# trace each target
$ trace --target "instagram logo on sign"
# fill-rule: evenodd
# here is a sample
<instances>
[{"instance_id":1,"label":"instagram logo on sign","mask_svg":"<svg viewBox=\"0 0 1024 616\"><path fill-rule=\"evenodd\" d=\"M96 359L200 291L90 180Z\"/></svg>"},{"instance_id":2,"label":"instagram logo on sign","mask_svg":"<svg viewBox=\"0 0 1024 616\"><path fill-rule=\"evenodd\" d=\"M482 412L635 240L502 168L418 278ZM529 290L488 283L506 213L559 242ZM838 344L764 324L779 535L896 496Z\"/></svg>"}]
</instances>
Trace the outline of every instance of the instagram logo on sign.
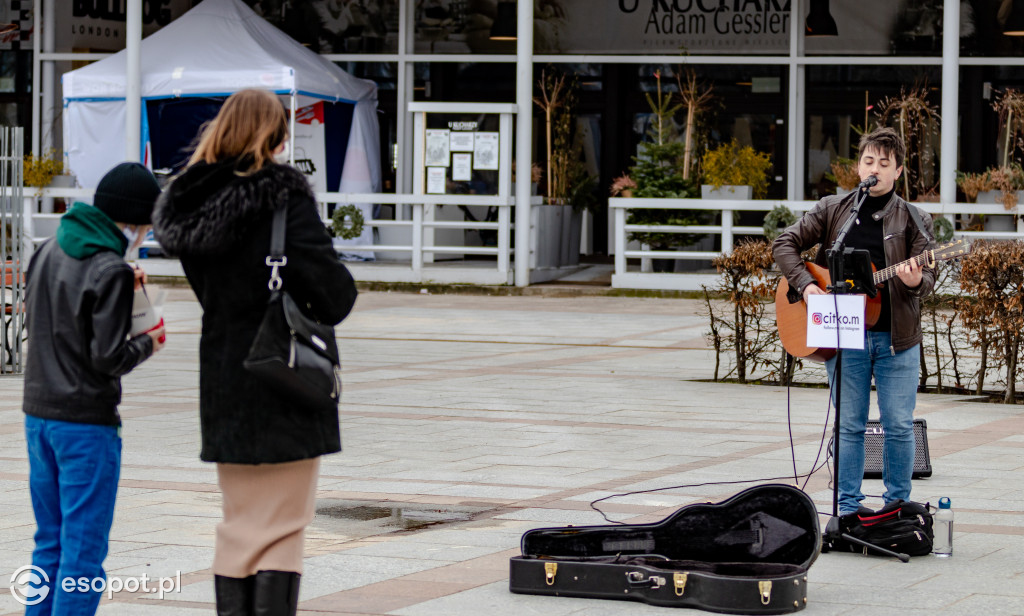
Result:
<instances>
[{"instance_id":1,"label":"instagram logo on sign","mask_svg":"<svg viewBox=\"0 0 1024 616\"><path fill-rule=\"evenodd\" d=\"M821 313L812 313L811 318L813 324L817 325L821 325L823 321L823 318Z\"/></svg>"}]
</instances>

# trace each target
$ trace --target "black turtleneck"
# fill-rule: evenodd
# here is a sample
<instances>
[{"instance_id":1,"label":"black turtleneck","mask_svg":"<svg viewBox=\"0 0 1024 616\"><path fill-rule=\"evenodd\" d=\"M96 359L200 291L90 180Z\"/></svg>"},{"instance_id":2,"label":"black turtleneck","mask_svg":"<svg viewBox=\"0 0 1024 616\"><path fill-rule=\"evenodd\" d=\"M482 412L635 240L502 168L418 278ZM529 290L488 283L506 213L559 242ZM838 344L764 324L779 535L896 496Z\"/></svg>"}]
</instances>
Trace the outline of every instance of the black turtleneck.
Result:
<instances>
[{"instance_id":1,"label":"black turtleneck","mask_svg":"<svg viewBox=\"0 0 1024 616\"><path fill-rule=\"evenodd\" d=\"M853 226L846 238L846 245L853 248L866 249L870 252L872 262L876 270L881 270L887 266L885 257L883 237L883 221L879 213L889 202L895 189L881 196L868 195L859 212L858 223ZM879 290L881 297L881 312L877 323L871 327L870 331L887 332L891 330L891 311L888 284L884 284Z\"/></svg>"}]
</instances>

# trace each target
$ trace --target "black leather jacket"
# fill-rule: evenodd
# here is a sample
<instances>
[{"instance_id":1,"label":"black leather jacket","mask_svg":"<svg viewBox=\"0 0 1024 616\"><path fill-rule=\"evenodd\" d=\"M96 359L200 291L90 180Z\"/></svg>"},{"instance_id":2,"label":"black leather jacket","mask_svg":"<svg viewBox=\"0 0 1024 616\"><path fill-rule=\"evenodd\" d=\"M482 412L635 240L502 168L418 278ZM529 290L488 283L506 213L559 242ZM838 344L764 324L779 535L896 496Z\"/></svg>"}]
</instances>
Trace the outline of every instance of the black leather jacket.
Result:
<instances>
[{"instance_id":1,"label":"black leather jacket","mask_svg":"<svg viewBox=\"0 0 1024 616\"><path fill-rule=\"evenodd\" d=\"M340 262L320 216L315 199L306 177L289 165L269 164L251 174L237 174L233 161L194 164L177 177L159 198L153 215L155 236L167 253L179 256L189 282L203 310L202 333L199 344L199 407L202 447L200 456L203 461L239 464L280 463L316 457L342 450L338 412L307 411L244 368L244 361L266 314L270 271L266 264L270 243L273 212L279 207L287 207L285 242L286 265L280 269L284 290L321 323L336 325L351 312L357 297L356 285L344 264Z\"/></svg>"},{"instance_id":2,"label":"black leather jacket","mask_svg":"<svg viewBox=\"0 0 1024 616\"><path fill-rule=\"evenodd\" d=\"M815 281L800 257L801 252L821 242L823 247L818 251L815 262L826 268L826 248L830 247L846 219L857 192L843 196L828 196L822 199L796 223L784 231L774 242L772 248L778 266L790 285L790 302L799 301L806 286ZM908 208L913 207L894 193L887 205L874 216L883 218L883 233L886 265L891 266L906 260L934 247L931 216L918 210L919 217L927 227L928 235L924 235L911 217ZM933 291L936 277L935 269L928 268L923 270L922 282L917 288L908 288L897 276L888 281L892 314L891 331L893 351L899 352L920 343L922 339L920 320L920 299Z\"/></svg>"},{"instance_id":3,"label":"black leather jacket","mask_svg":"<svg viewBox=\"0 0 1024 616\"><path fill-rule=\"evenodd\" d=\"M117 253L102 251L83 259L71 258L52 238L40 246L31 259L26 275L26 326L29 334L26 353L23 410L26 414L42 418L90 424L120 425L117 407L121 399L120 377L149 357L153 351L152 339L147 334L128 340L133 296L134 276L132 270Z\"/></svg>"}]
</instances>

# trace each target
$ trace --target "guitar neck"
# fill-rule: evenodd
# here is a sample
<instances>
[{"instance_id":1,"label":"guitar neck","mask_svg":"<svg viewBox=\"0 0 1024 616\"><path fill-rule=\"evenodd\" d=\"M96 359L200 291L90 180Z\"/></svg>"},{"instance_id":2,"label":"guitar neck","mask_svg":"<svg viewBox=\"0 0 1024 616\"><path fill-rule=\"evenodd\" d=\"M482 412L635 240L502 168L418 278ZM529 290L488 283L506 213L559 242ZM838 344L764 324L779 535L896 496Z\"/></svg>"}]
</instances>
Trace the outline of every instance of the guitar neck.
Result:
<instances>
[{"instance_id":1,"label":"guitar neck","mask_svg":"<svg viewBox=\"0 0 1024 616\"><path fill-rule=\"evenodd\" d=\"M874 284L878 285L889 280L897 276L898 269L902 266L913 262L922 267L930 262L930 251L927 251L917 256L899 263L874 272L873 277Z\"/></svg>"}]
</instances>

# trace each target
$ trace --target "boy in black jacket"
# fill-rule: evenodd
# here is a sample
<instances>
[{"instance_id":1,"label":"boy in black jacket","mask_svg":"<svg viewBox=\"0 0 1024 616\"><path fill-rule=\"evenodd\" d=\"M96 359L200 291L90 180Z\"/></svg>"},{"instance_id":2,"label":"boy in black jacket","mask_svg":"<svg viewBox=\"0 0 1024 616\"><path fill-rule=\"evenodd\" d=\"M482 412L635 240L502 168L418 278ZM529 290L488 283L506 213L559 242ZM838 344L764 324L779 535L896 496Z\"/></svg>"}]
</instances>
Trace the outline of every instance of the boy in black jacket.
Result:
<instances>
[{"instance_id":1,"label":"boy in black jacket","mask_svg":"<svg viewBox=\"0 0 1024 616\"><path fill-rule=\"evenodd\" d=\"M121 400L120 378L162 347L163 328L129 339L134 288L144 279L141 270L134 270L123 260L126 252L139 245L151 223L152 210L160 189L150 171L138 163L122 163L106 174L97 187L93 206L76 202L62 218L55 238L45 241L31 259L26 275L26 326L28 331L23 406L30 467L30 492L37 525L32 562L48 578L31 598L25 614L95 614L102 593L90 589L82 591L80 581L106 577L101 565L106 555L120 469L121 445L118 406Z\"/></svg>"}]
</instances>

